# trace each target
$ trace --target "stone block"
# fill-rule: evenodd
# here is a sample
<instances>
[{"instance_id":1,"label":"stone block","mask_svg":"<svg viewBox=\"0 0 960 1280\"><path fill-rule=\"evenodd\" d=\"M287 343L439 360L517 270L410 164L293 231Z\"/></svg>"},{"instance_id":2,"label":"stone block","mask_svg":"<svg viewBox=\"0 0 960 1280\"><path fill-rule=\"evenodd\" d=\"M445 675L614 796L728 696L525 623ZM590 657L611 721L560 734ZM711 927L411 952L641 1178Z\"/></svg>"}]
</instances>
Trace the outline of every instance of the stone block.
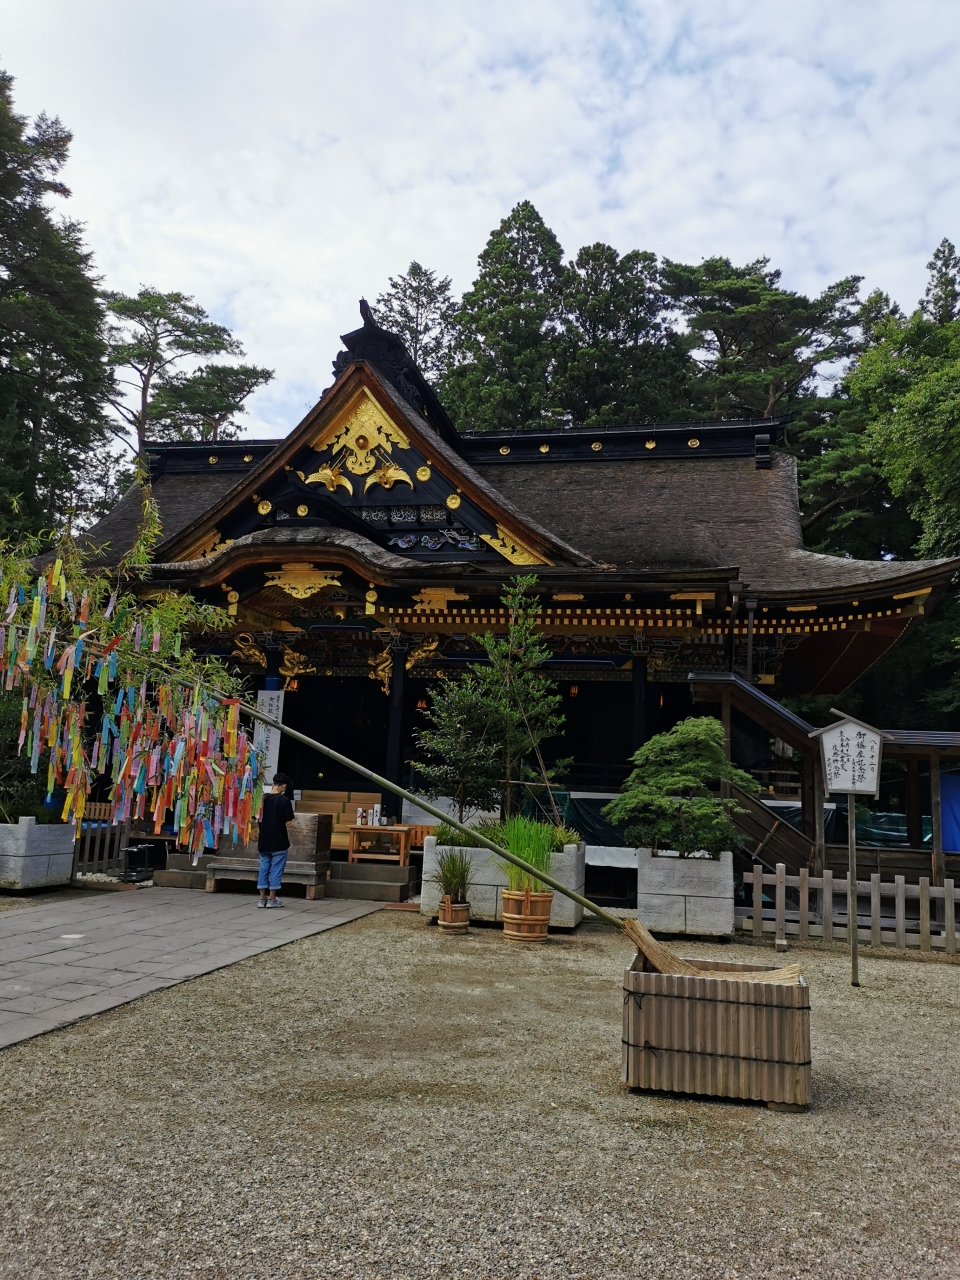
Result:
<instances>
[{"instance_id":1,"label":"stone block","mask_svg":"<svg viewBox=\"0 0 960 1280\"><path fill-rule=\"evenodd\" d=\"M469 894L472 919L495 921L502 919L502 892L507 886L507 875L496 855L483 848L463 848L471 861L472 883ZM584 847L570 844L552 856L551 876L583 896L585 887ZM438 887L432 878L436 870L438 849L435 837L426 837L424 844L424 858L420 913L431 917L438 915L440 897ZM583 907L555 891L551 911L550 926L561 928L574 928L583 918Z\"/></svg>"},{"instance_id":2,"label":"stone block","mask_svg":"<svg viewBox=\"0 0 960 1280\"><path fill-rule=\"evenodd\" d=\"M638 915L646 926L655 931L712 936L730 936L734 928L734 889L732 852L724 851L719 858L682 858L670 853L653 856L651 849L637 850L638 868Z\"/></svg>"}]
</instances>

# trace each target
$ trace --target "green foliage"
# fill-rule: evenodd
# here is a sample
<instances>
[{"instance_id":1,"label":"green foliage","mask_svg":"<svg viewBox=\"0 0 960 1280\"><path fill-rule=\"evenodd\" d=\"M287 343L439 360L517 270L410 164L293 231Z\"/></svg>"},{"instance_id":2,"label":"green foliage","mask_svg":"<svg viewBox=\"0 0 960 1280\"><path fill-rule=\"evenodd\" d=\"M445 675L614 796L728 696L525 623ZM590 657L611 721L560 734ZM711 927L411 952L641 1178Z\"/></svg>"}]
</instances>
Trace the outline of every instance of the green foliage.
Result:
<instances>
[{"instance_id":1,"label":"green foliage","mask_svg":"<svg viewBox=\"0 0 960 1280\"><path fill-rule=\"evenodd\" d=\"M470 857L457 847L446 847L438 854L436 868L432 878L438 886L441 897L448 896L454 904L467 902L467 897L472 880L472 865Z\"/></svg>"},{"instance_id":2,"label":"green foliage","mask_svg":"<svg viewBox=\"0 0 960 1280\"><path fill-rule=\"evenodd\" d=\"M378 297L376 303L379 324L402 339L414 361L428 381L440 383L452 366L454 341L454 323L458 305L452 295L450 277L439 278L437 273L413 260L405 274L389 278L389 289Z\"/></svg>"},{"instance_id":3,"label":"green foliage","mask_svg":"<svg viewBox=\"0 0 960 1280\"><path fill-rule=\"evenodd\" d=\"M555 829L551 824L543 823L518 815L507 819L502 825L502 846L538 870L549 874L556 843ZM549 891L549 887L530 873L501 858L501 863L507 876L509 890L522 892L528 888L533 892Z\"/></svg>"},{"instance_id":4,"label":"green foliage","mask_svg":"<svg viewBox=\"0 0 960 1280\"><path fill-rule=\"evenodd\" d=\"M415 731L415 741L422 756L415 762L418 784L429 797L450 796L456 804L458 821L463 822L466 812L495 808L500 802L503 775L500 752L494 736L494 723L485 688L479 683L474 670L441 682L432 693L429 707L423 714L428 726Z\"/></svg>"},{"instance_id":5,"label":"green foliage","mask_svg":"<svg viewBox=\"0 0 960 1280\"><path fill-rule=\"evenodd\" d=\"M272 370L249 365L206 364L192 373L175 372L160 382L150 405L149 428L151 438L157 440L196 440L213 442L238 438L239 427L235 419L245 411L245 402L256 389L272 380Z\"/></svg>"},{"instance_id":6,"label":"green foliage","mask_svg":"<svg viewBox=\"0 0 960 1280\"><path fill-rule=\"evenodd\" d=\"M599 243L581 249L574 262L565 269L563 280L564 318L551 394L556 409L576 426L655 422L690 416L687 387L687 357L682 342L664 318L666 305L656 255L636 250L621 256L611 246Z\"/></svg>"},{"instance_id":7,"label":"green foliage","mask_svg":"<svg viewBox=\"0 0 960 1280\"><path fill-rule=\"evenodd\" d=\"M555 414L550 380L556 357L562 307L563 281L562 250L556 238L529 200L518 204L492 234L479 259L479 274L472 288L464 295L458 317L459 362L442 382L442 399L459 426L479 431L506 431L541 425Z\"/></svg>"},{"instance_id":8,"label":"green foliage","mask_svg":"<svg viewBox=\"0 0 960 1280\"><path fill-rule=\"evenodd\" d=\"M536 621L539 605L535 590L537 579L534 574L513 578L502 600L508 612L508 630L503 638L488 631L481 641L489 664L475 667L476 681L489 714L490 736L497 750L500 767L502 806L507 818L513 810L517 787L525 781L549 782L564 768L564 761L547 768L540 753L540 743L560 732L563 726L562 699L554 684L543 676L541 669L550 652L542 640Z\"/></svg>"},{"instance_id":9,"label":"green foliage","mask_svg":"<svg viewBox=\"0 0 960 1280\"><path fill-rule=\"evenodd\" d=\"M647 741L631 758L634 767L621 794L602 810L609 821L624 825L627 837L643 848L677 850L683 857L703 850L716 857L725 849L741 847L742 837L729 816L738 808L732 800L715 796L709 789L727 781L752 794L758 788L752 777L726 760L723 749L723 728L720 722L710 717L691 717Z\"/></svg>"},{"instance_id":10,"label":"green foliage","mask_svg":"<svg viewBox=\"0 0 960 1280\"><path fill-rule=\"evenodd\" d=\"M932 259L927 265L930 274L924 297L920 304L921 309L930 321L938 325L946 325L960 317L960 260L950 239L944 238L934 252Z\"/></svg>"},{"instance_id":11,"label":"green foliage","mask_svg":"<svg viewBox=\"0 0 960 1280\"><path fill-rule=\"evenodd\" d=\"M155 432L158 439L228 439L234 432L231 421L252 391L272 378L272 371L256 367L207 363L186 373L181 363L222 355L242 357L244 348L225 326L215 323L192 298L180 292L163 293L144 285L134 297L115 292L105 293L110 318L108 363L116 373L116 388L111 400L118 435L131 435L142 458L145 442Z\"/></svg>"},{"instance_id":12,"label":"green foliage","mask_svg":"<svg viewBox=\"0 0 960 1280\"><path fill-rule=\"evenodd\" d=\"M712 417L770 417L791 407L805 394L812 391L820 367L849 355L855 349L859 277L848 277L827 288L819 297L811 299L780 287L781 271L769 269L769 259L762 258L738 268L725 258L712 258L696 266L665 262L664 286L688 324L688 342L698 371L692 387L703 414Z\"/></svg>"},{"instance_id":13,"label":"green foliage","mask_svg":"<svg viewBox=\"0 0 960 1280\"><path fill-rule=\"evenodd\" d=\"M58 177L68 157L71 135L58 120L39 115L32 126L12 108L12 77L0 71L0 400L0 536L60 527L78 501L88 476L98 470L98 446L104 438L103 409L111 380L103 362L103 312L89 254L83 246L79 224L55 217L49 209L50 198L70 195Z\"/></svg>"},{"instance_id":14,"label":"green foliage","mask_svg":"<svg viewBox=\"0 0 960 1280\"><path fill-rule=\"evenodd\" d=\"M550 650L541 641L536 621L539 604L535 592L536 576L515 577L502 599L509 612L508 630L503 638L488 632L481 641L489 663L473 665L467 673L444 682L432 693L430 709L424 713L429 727L417 731L416 740L426 759L414 762L429 796L449 795L456 801L459 821L468 810L500 805L508 815L514 806L516 789L525 781L548 782L564 762L547 769L538 750L541 742L562 728L561 697L539 671Z\"/></svg>"},{"instance_id":15,"label":"green foliage","mask_svg":"<svg viewBox=\"0 0 960 1280\"><path fill-rule=\"evenodd\" d=\"M956 554L960 547L960 496L956 482L960 460L960 319L937 324L919 309L906 320L890 317L878 342L863 353L849 379L852 392L861 400L869 417L867 439L896 496L903 496L922 530L917 549L928 554Z\"/></svg>"}]
</instances>

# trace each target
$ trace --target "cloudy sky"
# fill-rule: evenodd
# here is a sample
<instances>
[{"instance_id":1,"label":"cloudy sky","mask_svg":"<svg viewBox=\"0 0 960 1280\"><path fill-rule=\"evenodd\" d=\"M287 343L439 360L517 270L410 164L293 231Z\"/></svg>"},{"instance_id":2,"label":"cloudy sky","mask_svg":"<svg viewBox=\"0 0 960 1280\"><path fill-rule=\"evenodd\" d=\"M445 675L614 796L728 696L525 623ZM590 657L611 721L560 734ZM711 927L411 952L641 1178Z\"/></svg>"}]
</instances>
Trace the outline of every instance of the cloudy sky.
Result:
<instances>
[{"instance_id":1,"label":"cloudy sky","mask_svg":"<svg viewBox=\"0 0 960 1280\"><path fill-rule=\"evenodd\" d=\"M277 381L254 399L249 429L260 436L284 433L326 385L339 333L358 325L357 298L374 296L414 258L451 275L458 292L469 285L486 235L518 200L530 197L569 253L597 239L686 261L721 253L741 262L768 254L791 287L811 292L854 272L911 307L922 292L929 253L944 235L960 242L960 64L956 0L407 0L32 0L0 0L0 64L15 76L18 110L58 114L76 135L66 177L74 196L64 208L84 223L107 285L130 292L142 282L190 293L243 339L251 358L276 369Z\"/></svg>"}]
</instances>

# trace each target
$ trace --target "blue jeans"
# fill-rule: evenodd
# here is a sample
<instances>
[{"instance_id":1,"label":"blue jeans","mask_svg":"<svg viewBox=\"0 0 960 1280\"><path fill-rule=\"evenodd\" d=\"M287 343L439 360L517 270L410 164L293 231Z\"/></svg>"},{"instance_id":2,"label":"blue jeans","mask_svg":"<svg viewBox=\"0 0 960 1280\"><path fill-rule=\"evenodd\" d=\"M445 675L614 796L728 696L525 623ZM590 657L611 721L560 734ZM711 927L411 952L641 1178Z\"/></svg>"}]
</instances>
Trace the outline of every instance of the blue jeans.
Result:
<instances>
[{"instance_id":1,"label":"blue jeans","mask_svg":"<svg viewBox=\"0 0 960 1280\"><path fill-rule=\"evenodd\" d=\"M281 881L288 854L288 849L276 852L270 853L259 853L259 864L258 889L263 890L280 891Z\"/></svg>"}]
</instances>

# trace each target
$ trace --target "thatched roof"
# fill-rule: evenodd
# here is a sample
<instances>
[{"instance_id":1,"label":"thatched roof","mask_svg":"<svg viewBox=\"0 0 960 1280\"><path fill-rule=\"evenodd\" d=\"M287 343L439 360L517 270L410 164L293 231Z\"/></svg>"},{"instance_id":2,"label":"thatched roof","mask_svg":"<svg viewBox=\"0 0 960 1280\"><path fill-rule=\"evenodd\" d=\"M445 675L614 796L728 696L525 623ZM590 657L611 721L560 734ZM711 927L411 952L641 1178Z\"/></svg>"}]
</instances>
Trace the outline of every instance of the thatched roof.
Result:
<instances>
[{"instance_id":1,"label":"thatched roof","mask_svg":"<svg viewBox=\"0 0 960 1280\"><path fill-rule=\"evenodd\" d=\"M518 463L474 465L477 471L524 513L598 561L619 569L739 568L741 578L765 597L898 583L940 568L960 567L960 560L864 561L809 552L803 546L794 458L775 454L770 469L757 469L753 457L701 457L685 459Z\"/></svg>"}]
</instances>

